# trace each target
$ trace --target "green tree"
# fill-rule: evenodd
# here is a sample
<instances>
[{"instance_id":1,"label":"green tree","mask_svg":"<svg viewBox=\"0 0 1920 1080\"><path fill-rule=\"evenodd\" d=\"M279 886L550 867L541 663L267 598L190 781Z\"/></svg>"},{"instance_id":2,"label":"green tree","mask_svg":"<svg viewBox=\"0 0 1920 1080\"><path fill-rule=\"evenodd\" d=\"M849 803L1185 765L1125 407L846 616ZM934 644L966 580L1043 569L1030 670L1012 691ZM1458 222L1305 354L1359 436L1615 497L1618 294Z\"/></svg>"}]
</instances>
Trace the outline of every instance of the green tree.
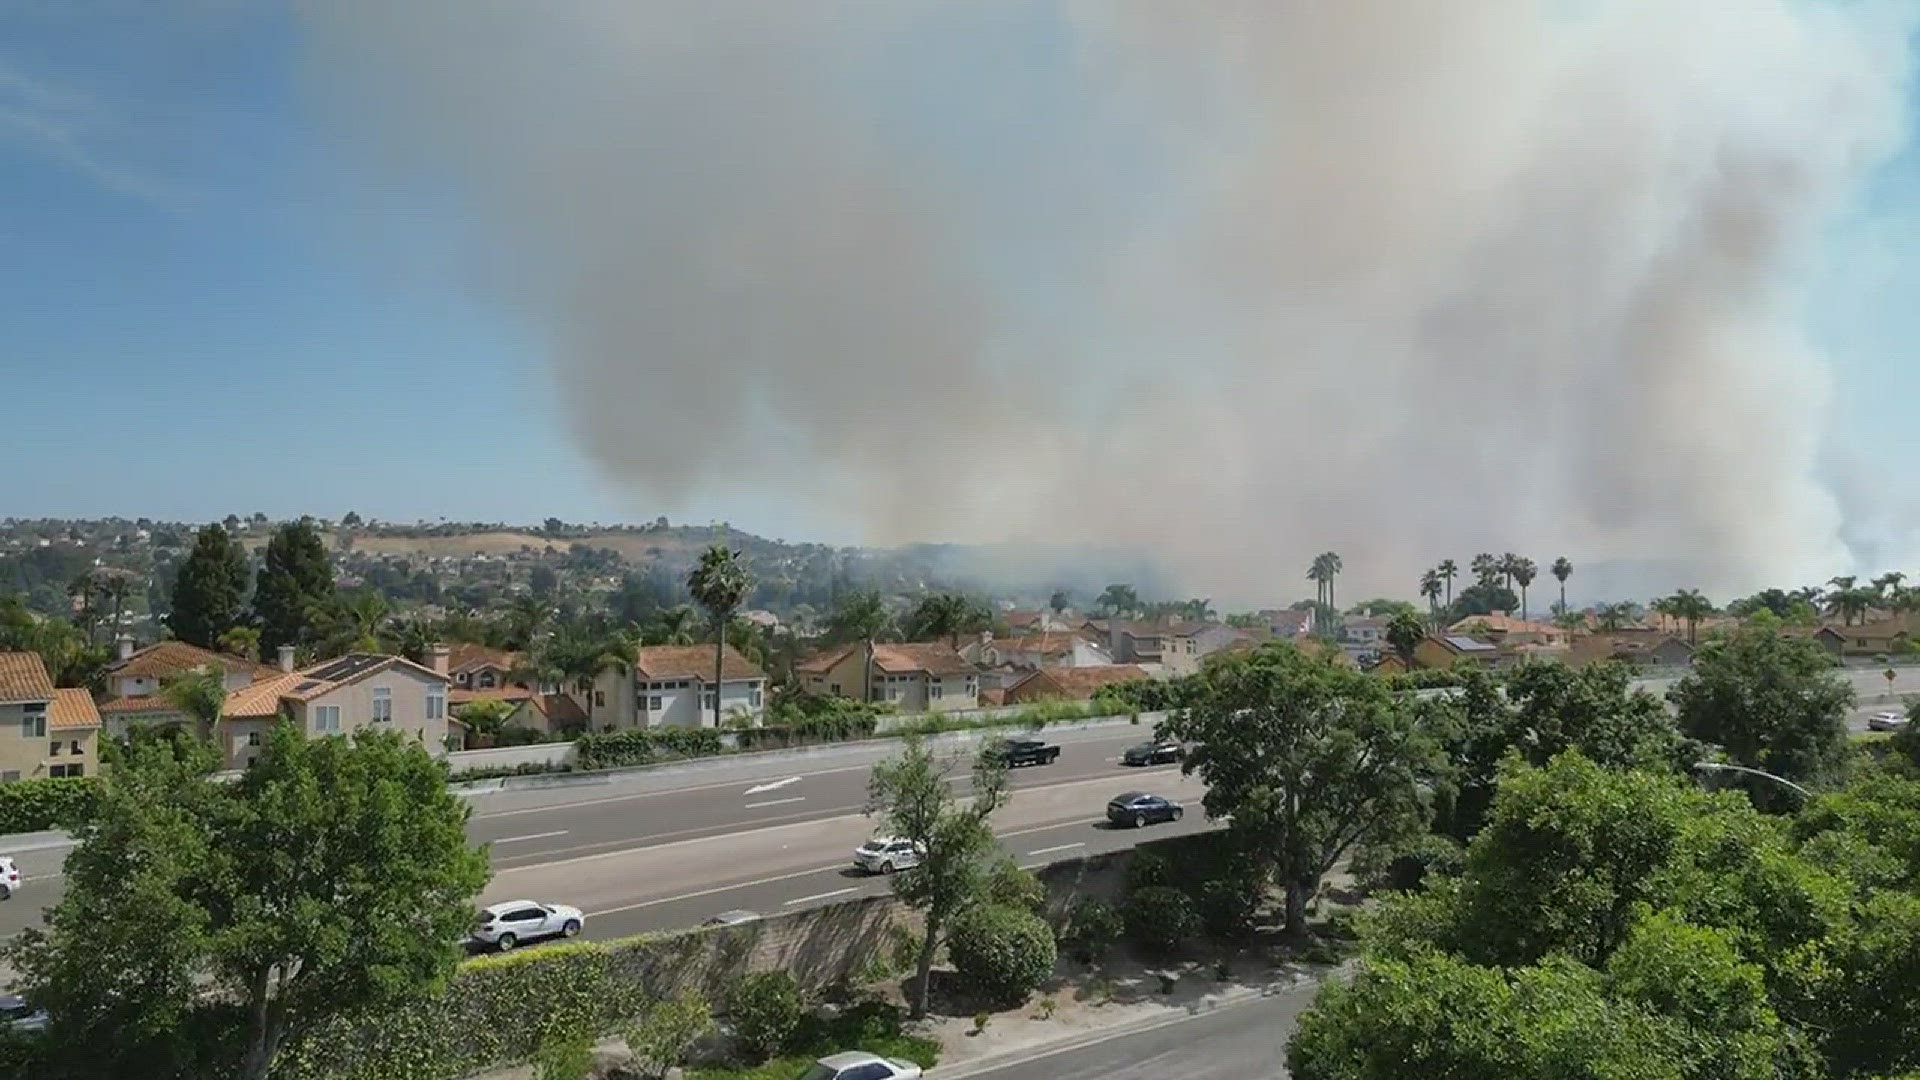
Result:
<instances>
[{"instance_id":1,"label":"green tree","mask_svg":"<svg viewBox=\"0 0 1920 1080\"><path fill-rule=\"evenodd\" d=\"M1456 561L1450 558L1442 561L1436 568L1436 573L1446 588L1443 606L1451 608L1453 583L1458 573L1458 567Z\"/></svg>"},{"instance_id":2,"label":"green tree","mask_svg":"<svg viewBox=\"0 0 1920 1080\"><path fill-rule=\"evenodd\" d=\"M1574 568L1572 562L1563 556L1555 559L1551 566L1550 571L1559 583L1559 611L1563 613L1567 612L1566 583L1573 573Z\"/></svg>"},{"instance_id":3,"label":"green tree","mask_svg":"<svg viewBox=\"0 0 1920 1080\"><path fill-rule=\"evenodd\" d=\"M1132 586L1124 584L1109 584L1096 601L1096 608L1110 617L1126 617L1137 613L1141 608L1140 599Z\"/></svg>"},{"instance_id":4,"label":"green tree","mask_svg":"<svg viewBox=\"0 0 1920 1080\"><path fill-rule=\"evenodd\" d=\"M1437 622L1443 585L1440 573L1436 570L1428 570L1423 573L1419 583L1419 594L1428 601L1429 619Z\"/></svg>"},{"instance_id":5,"label":"green tree","mask_svg":"<svg viewBox=\"0 0 1920 1080\"><path fill-rule=\"evenodd\" d=\"M1533 560L1516 556L1509 569L1511 581L1519 587L1522 619L1526 620L1529 616L1528 601L1528 589L1537 576L1538 569Z\"/></svg>"},{"instance_id":6,"label":"green tree","mask_svg":"<svg viewBox=\"0 0 1920 1080\"><path fill-rule=\"evenodd\" d=\"M871 590L859 590L844 595L829 617L828 638L837 642L860 642L864 645L863 687L860 700L874 701L872 672L875 642L890 628L891 620L878 593Z\"/></svg>"},{"instance_id":7,"label":"green tree","mask_svg":"<svg viewBox=\"0 0 1920 1080\"><path fill-rule=\"evenodd\" d=\"M1339 554L1332 552L1326 552L1314 557L1306 576L1317 584L1316 601L1338 611L1334 596L1334 581L1343 568Z\"/></svg>"},{"instance_id":8,"label":"green tree","mask_svg":"<svg viewBox=\"0 0 1920 1080\"><path fill-rule=\"evenodd\" d=\"M916 640L948 638L953 647L958 648L960 635L985 629L991 625L991 615L981 604L959 593L943 592L929 595L921 599L908 619L910 637Z\"/></svg>"},{"instance_id":9,"label":"green tree","mask_svg":"<svg viewBox=\"0 0 1920 1080\"><path fill-rule=\"evenodd\" d=\"M721 543L706 549L688 577L688 587L695 600L706 610L713 624L715 647L715 675L713 689L713 727L721 727L721 703L727 626L752 589L752 578L744 562L736 552Z\"/></svg>"},{"instance_id":10,"label":"green tree","mask_svg":"<svg viewBox=\"0 0 1920 1080\"><path fill-rule=\"evenodd\" d=\"M334 656L355 652L377 652L381 650L393 609L386 596L377 589L369 586L335 596L322 608L314 613L314 630L318 638L317 648L324 655Z\"/></svg>"},{"instance_id":11,"label":"green tree","mask_svg":"<svg viewBox=\"0 0 1920 1080\"><path fill-rule=\"evenodd\" d=\"M1055 590L1051 595L1049 601L1049 609L1057 615L1061 614L1066 611L1071 604L1072 595L1069 590Z\"/></svg>"},{"instance_id":12,"label":"green tree","mask_svg":"<svg viewBox=\"0 0 1920 1080\"><path fill-rule=\"evenodd\" d=\"M559 576L552 567L542 564L534 566L530 572L529 587L532 596L543 601L551 600L559 588Z\"/></svg>"},{"instance_id":13,"label":"green tree","mask_svg":"<svg viewBox=\"0 0 1920 1080\"><path fill-rule=\"evenodd\" d=\"M504 646L517 651L531 650L536 644L540 634L553 616L553 607L549 602L529 593L516 596L510 601L501 617L504 631Z\"/></svg>"},{"instance_id":14,"label":"green tree","mask_svg":"<svg viewBox=\"0 0 1920 1080\"><path fill-rule=\"evenodd\" d=\"M215 737L223 714L226 695L223 673L218 670L197 670L179 675L167 681L162 690L162 696L192 720L196 736L203 741L212 741Z\"/></svg>"},{"instance_id":15,"label":"green tree","mask_svg":"<svg viewBox=\"0 0 1920 1080\"><path fill-rule=\"evenodd\" d=\"M1845 763L1847 742L1846 717L1855 700L1851 684L1834 673L1831 659L1816 643L1749 627L1727 639L1709 642L1697 652L1692 669L1668 694L1676 708L1681 731L1689 737L1721 747L1734 764L1775 774L1803 784L1821 784L1837 776ZM1768 806L1791 806L1791 800L1776 785L1764 784L1749 788L1756 801Z\"/></svg>"},{"instance_id":16,"label":"green tree","mask_svg":"<svg viewBox=\"0 0 1920 1080\"><path fill-rule=\"evenodd\" d=\"M1479 553L1470 561L1470 569L1477 582L1483 584L1497 584L1501 577L1502 571L1500 558L1490 553Z\"/></svg>"},{"instance_id":17,"label":"green tree","mask_svg":"<svg viewBox=\"0 0 1920 1080\"><path fill-rule=\"evenodd\" d=\"M244 547L217 523L202 528L197 535L195 545L181 565L172 585L168 624L176 638L204 648L215 648L221 635L241 624L245 617L249 567Z\"/></svg>"},{"instance_id":18,"label":"green tree","mask_svg":"<svg viewBox=\"0 0 1920 1080\"><path fill-rule=\"evenodd\" d=\"M953 762L938 760L920 739L910 736L898 757L875 765L870 780L868 814L878 818L888 835L917 844L923 855L917 867L893 877L895 896L923 913L924 924L911 1001L915 1016L926 1014L932 964L936 949L953 918L982 893L995 846L989 816L1005 803L1008 791L1004 758L984 747L973 761L970 799L959 800L950 781Z\"/></svg>"},{"instance_id":19,"label":"green tree","mask_svg":"<svg viewBox=\"0 0 1920 1080\"><path fill-rule=\"evenodd\" d=\"M252 604L261 632L262 654L271 655L281 646L311 644L314 634L314 613L325 610L335 595L332 572L321 537L310 518L283 525L269 541L257 579Z\"/></svg>"},{"instance_id":20,"label":"green tree","mask_svg":"<svg viewBox=\"0 0 1920 1080\"><path fill-rule=\"evenodd\" d=\"M223 653L255 660L259 655L260 632L257 628L248 626L234 626L225 631L216 639L215 648Z\"/></svg>"},{"instance_id":21,"label":"green tree","mask_svg":"<svg viewBox=\"0 0 1920 1080\"><path fill-rule=\"evenodd\" d=\"M689 645L695 642L696 632L696 614L690 606L680 605L657 612L651 624L644 632L646 643L654 645Z\"/></svg>"},{"instance_id":22,"label":"green tree","mask_svg":"<svg viewBox=\"0 0 1920 1080\"><path fill-rule=\"evenodd\" d=\"M1386 628L1385 635L1387 642L1406 667L1411 671L1414 661L1414 653L1419 644L1427 636L1427 625L1415 614L1403 611L1394 615Z\"/></svg>"},{"instance_id":23,"label":"green tree","mask_svg":"<svg viewBox=\"0 0 1920 1080\"><path fill-rule=\"evenodd\" d=\"M525 670L516 674L516 678L534 685L550 684L559 686L569 692L584 691L589 714L593 712L591 685L605 671L628 672L637 658L637 643L622 632L601 632L591 625L578 621L569 621L561 624L536 647Z\"/></svg>"},{"instance_id":24,"label":"green tree","mask_svg":"<svg viewBox=\"0 0 1920 1080\"><path fill-rule=\"evenodd\" d=\"M692 991L653 1002L639 1022L628 1028L625 1039L633 1058L635 1068L645 1080L658 1080L681 1063L693 1046L713 1028L712 1011L707 1000Z\"/></svg>"},{"instance_id":25,"label":"green tree","mask_svg":"<svg viewBox=\"0 0 1920 1080\"><path fill-rule=\"evenodd\" d=\"M1415 724L1407 702L1390 693L1381 682L1281 643L1209 666L1187 684L1177 709L1161 724L1160 736L1184 740L1191 748L1182 768L1208 782L1204 804L1210 818L1230 820L1229 832L1286 891L1285 930L1303 932L1306 903L1318 890L1322 877L1356 845L1383 843L1419 831L1428 814L1419 790L1444 768L1436 743Z\"/></svg>"}]
</instances>

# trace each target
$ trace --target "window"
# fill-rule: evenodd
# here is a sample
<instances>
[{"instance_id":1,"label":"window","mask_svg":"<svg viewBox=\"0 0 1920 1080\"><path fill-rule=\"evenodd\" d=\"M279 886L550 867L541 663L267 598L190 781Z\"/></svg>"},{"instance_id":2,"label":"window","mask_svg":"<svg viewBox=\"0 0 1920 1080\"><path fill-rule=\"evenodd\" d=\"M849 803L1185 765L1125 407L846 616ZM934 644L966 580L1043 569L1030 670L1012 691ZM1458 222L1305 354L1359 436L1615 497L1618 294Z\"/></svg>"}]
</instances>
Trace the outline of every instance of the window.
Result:
<instances>
[{"instance_id":1,"label":"window","mask_svg":"<svg viewBox=\"0 0 1920 1080\"><path fill-rule=\"evenodd\" d=\"M888 1066L878 1063L870 1063L856 1066L839 1074L837 1080L888 1080L893 1075L892 1071Z\"/></svg>"},{"instance_id":2,"label":"window","mask_svg":"<svg viewBox=\"0 0 1920 1080\"><path fill-rule=\"evenodd\" d=\"M29 704L24 707L21 732L24 737L39 739L46 737L46 706L42 704Z\"/></svg>"},{"instance_id":3,"label":"window","mask_svg":"<svg viewBox=\"0 0 1920 1080\"><path fill-rule=\"evenodd\" d=\"M312 710L312 723L314 731L319 734L339 734L341 730L340 723L340 706L315 706Z\"/></svg>"},{"instance_id":4,"label":"window","mask_svg":"<svg viewBox=\"0 0 1920 1080\"><path fill-rule=\"evenodd\" d=\"M50 743L49 756L60 756L61 752L62 744L60 740L54 740Z\"/></svg>"},{"instance_id":5,"label":"window","mask_svg":"<svg viewBox=\"0 0 1920 1080\"><path fill-rule=\"evenodd\" d=\"M839 695L841 692L841 684L837 683L831 683L829 688L830 692L835 695Z\"/></svg>"},{"instance_id":6,"label":"window","mask_svg":"<svg viewBox=\"0 0 1920 1080\"><path fill-rule=\"evenodd\" d=\"M606 705L604 692L596 689L593 694L595 708L603 707Z\"/></svg>"},{"instance_id":7,"label":"window","mask_svg":"<svg viewBox=\"0 0 1920 1080\"><path fill-rule=\"evenodd\" d=\"M758 684L754 684L749 691L749 705L753 708L758 708L762 706L763 698L762 687Z\"/></svg>"},{"instance_id":8,"label":"window","mask_svg":"<svg viewBox=\"0 0 1920 1080\"><path fill-rule=\"evenodd\" d=\"M456 676L456 682L463 687L467 687L471 685L471 673L463 672Z\"/></svg>"},{"instance_id":9,"label":"window","mask_svg":"<svg viewBox=\"0 0 1920 1080\"><path fill-rule=\"evenodd\" d=\"M978 690L977 678L973 676L968 676L965 681L965 694L968 696L977 696Z\"/></svg>"},{"instance_id":10,"label":"window","mask_svg":"<svg viewBox=\"0 0 1920 1080\"><path fill-rule=\"evenodd\" d=\"M70 753L73 755L81 755L84 753L82 741L75 740L70 742Z\"/></svg>"},{"instance_id":11,"label":"window","mask_svg":"<svg viewBox=\"0 0 1920 1080\"><path fill-rule=\"evenodd\" d=\"M428 689L426 700L426 719L430 721L445 719L447 698L444 690L438 687Z\"/></svg>"},{"instance_id":12,"label":"window","mask_svg":"<svg viewBox=\"0 0 1920 1080\"><path fill-rule=\"evenodd\" d=\"M701 707L703 711L711 711L714 707L714 691L703 691L701 695Z\"/></svg>"},{"instance_id":13,"label":"window","mask_svg":"<svg viewBox=\"0 0 1920 1080\"><path fill-rule=\"evenodd\" d=\"M486 671L481 673L479 680L479 686L482 688L492 688L497 685L495 676L492 671Z\"/></svg>"},{"instance_id":14,"label":"window","mask_svg":"<svg viewBox=\"0 0 1920 1080\"><path fill-rule=\"evenodd\" d=\"M64 777L79 777L84 775L84 767L78 763L70 765L52 765L48 767L48 775L55 778Z\"/></svg>"},{"instance_id":15,"label":"window","mask_svg":"<svg viewBox=\"0 0 1920 1080\"><path fill-rule=\"evenodd\" d=\"M5 770L0 772L0 783L11 782L17 782L20 778L20 772L17 770Z\"/></svg>"},{"instance_id":16,"label":"window","mask_svg":"<svg viewBox=\"0 0 1920 1080\"><path fill-rule=\"evenodd\" d=\"M651 695L648 699L647 710L655 712L662 710L663 706L663 698L659 695Z\"/></svg>"},{"instance_id":17,"label":"window","mask_svg":"<svg viewBox=\"0 0 1920 1080\"><path fill-rule=\"evenodd\" d=\"M376 722L390 722L392 718L392 710L391 689L387 687L375 687L372 691L372 710L371 721Z\"/></svg>"},{"instance_id":18,"label":"window","mask_svg":"<svg viewBox=\"0 0 1920 1080\"><path fill-rule=\"evenodd\" d=\"M928 699L933 700L942 700L944 689L942 682L937 679L929 679L927 686Z\"/></svg>"},{"instance_id":19,"label":"window","mask_svg":"<svg viewBox=\"0 0 1920 1080\"><path fill-rule=\"evenodd\" d=\"M255 747L262 745L262 733L258 730L247 732L247 745Z\"/></svg>"}]
</instances>

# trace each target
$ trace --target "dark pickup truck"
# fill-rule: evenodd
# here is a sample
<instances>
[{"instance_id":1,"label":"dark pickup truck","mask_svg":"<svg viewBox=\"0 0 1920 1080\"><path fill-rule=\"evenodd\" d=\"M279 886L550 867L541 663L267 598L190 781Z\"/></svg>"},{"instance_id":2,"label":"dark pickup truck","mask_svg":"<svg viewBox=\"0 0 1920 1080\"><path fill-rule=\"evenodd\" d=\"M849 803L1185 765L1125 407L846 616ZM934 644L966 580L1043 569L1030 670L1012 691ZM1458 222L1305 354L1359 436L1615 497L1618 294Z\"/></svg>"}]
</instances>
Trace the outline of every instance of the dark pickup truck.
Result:
<instances>
[{"instance_id":1,"label":"dark pickup truck","mask_svg":"<svg viewBox=\"0 0 1920 1080\"><path fill-rule=\"evenodd\" d=\"M1060 747L1048 744L1041 740L1028 738L1014 738L1003 741L997 751L1006 767L1049 764L1057 760L1060 753Z\"/></svg>"}]
</instances>

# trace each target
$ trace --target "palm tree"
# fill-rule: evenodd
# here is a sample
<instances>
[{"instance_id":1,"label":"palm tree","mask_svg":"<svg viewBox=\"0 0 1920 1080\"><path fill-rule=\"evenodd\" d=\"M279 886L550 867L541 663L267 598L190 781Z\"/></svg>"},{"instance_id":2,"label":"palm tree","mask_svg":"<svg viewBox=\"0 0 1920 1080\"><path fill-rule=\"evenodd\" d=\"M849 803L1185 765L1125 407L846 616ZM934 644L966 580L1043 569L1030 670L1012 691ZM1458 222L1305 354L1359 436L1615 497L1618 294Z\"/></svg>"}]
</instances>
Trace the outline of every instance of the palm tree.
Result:
<instances>
[{"instance_id":1,"label":"palm tree","mask_svg":"<svg viewBox=\"0 0 1920 1080\"><path fill-rule=\"evenodd\" d=\"M1193 622L1209 622L1217 617L1217 610L1212 606L1210 598L1192 598L1179 605L1181 616Z\"/></svg>"},{"instance_id":2,"label":"palm tree","mask_svg":"<svg viewBox=\"0 0 1920 1080\"><path fill-rule=\"evenodd\" d=\"M1537 575L1537 565L1529 558L1514 556L1508 571L1513 582L1519 586L1523 621L1528 620L1527 590Z\"/></svg>"},{"instance_id":3,"label":"palm tree","mask_svg":"<svg viewBox=\"0 0 1920 1080\"><path fill-rule=\"evenodd\" d=\"M713 705L713 727L721 726L721 706L727 626L733 614L745 600L752 587L752 579L740 556L724 544L715 544L706 549L688 579L689 592L712 618L715 634L715 671Z\"/></svg>"},{"instance_id":4,"label":"palm tree","mask_svg":"<svg viewBox=\"0 0 1920 1080\"><path fill-rule=\"evenodd\" d=\"M1319 583L1321 589L1319 600L1329 608L1334 608L1335 602L1334 581L1343 569L1341 557L1335 552L1329 551L1315 557L1308 573L1309 578Z\"/></svg>"},{"instance_id":5,"label":"palm tree","mask_svg":"<svg viewBox=\"0 0 1920 1080\"><path fill-rule=\"evenodd\" d=\"M1500 556L1497 562L1497 569L1506 586L1510 591L1514 588L1517 569L1522 560L1517 554L1509 552Z\"/></svg>"},{"instance_id":6,"label":"palm tree","mask_svg":"<svg viewBox=\"0 0 1920 1080\"><path fill-rule=\"evenodd\" d=\"M1687 627L1689 644L1694 644L1696 637L1696 628L1699 621L1712 613L1713 605L1696 589L1681 589L1671 596L1655 602L1654 609L1667 616L1684 621Z\"/></svg>"},{"instance_id":7,"label":"palm tree","mask_svg":"<svg viewBox=\"0 0 1920 1080\"><path fill-rule=\"evenodd\" d=\"M438 643L438 636L433 625L429 620L421 618L409 618L389 623L387 627L387 644L396 652L416 662L424 662L428 650Z\"/></svg>"},{"instance_id":8,"label":"palm tree","mask_svg":"<svg viewBox=\"0 0 1920 1080\"><path fill-rule=\"evenodd\" d=\"M1403 610L1390 619L1385 631L1386 640L1408 670L1412 669L1415 652L1419 643L1426 637L1427 629L1412 612Z\"/></svg>"},{"instance_id":9,"label":"palm tree","mask_svg":"<svg viewBox=\"0 0 1920 1080\"><path fill-rule=\"evenodd\" d=\"M1843 587L1827 594L1827 609L1829 614L1837 614L1842 618L1843 626L1850 626L1856 618L1863 619L1877 595L1870 589L1855 587Z\"/></svg>"},{"instance_id":10,"label":"palm tree","mask_svg":"<svg viewBox=\"0 0 1920 1080\"><path fill-rule=\"evenodd\" d=\"M382 633L392 612L391 604L378 589L369 587L337 596L314 615L324 625L331 624L323 647L330 653L372 652L380 650Z\"/></svg>"},{"instance_id":11,"label":"palm tree","mask_svg":"<svg viewBox=\"0 0 1920 1080\"><path fill-rule=\"evenodd\" d=\"M602 672L610 670L626 672L635 660L638 643L623 632L598 633L584 623L571 621L560 625L542 641L533 656L527 672L516 674L516 681L530 682L534 685L553 684L570 691L583 690L589 715L593 712L591 685Z\"/></svg>"},{"instance_id":12,"label":"palm tree","mask_svg":"<svg viewBox=\"0 0 1920 1080\"><path fill-rule=\"evenodd\" d=\"M540 630L551 616L552 610L547 602L528 594L522 594L513 598L503 616L508 644L512 648L523 650L531 649Z\"/></svg>"},{"instance_id":13,"label":"palm tree","mask_svg":"<svg viewBox=\"0 0 1920 1080\"><path fill-rule=\"evenodd\" d=\"M1497 581L1501 574L1500 559L1489 553L1479 553L1471 560L1470 567L1479 584L1489 586Z\"/></svg>"},{"instance_id":14,"label":"palm tree","mask_svg":"<svg viewBox=\"0 0 1920 1080\"><path fill-rule=\"evenodd\" d=\"M1444 605L1450 608L1452 601L1452 584L1458 572L1457 562L1449 558L1442 561L1437 568L1436 572L1445 586L1445 592Z\"/></svg>"},{"instance_id":15,"label":"palm tree","mask_svg":"<svg viewBox=\"0 0 1920 1080\"><path fill-rule=\"evenodd\" d=\"M1327 563L1327 557L1324 553L1313 558L1306 576L1317 584L1316 605L1327 605L1327 597L1331 576Z\"/></svg>"},{"instance_id":16,"label":"palm tree","mask_svg":"<svg viewBox=\"0 0 1920 1080\"><path fill-rule=\"evenodd\" d=\"M80 605L79 623L86 629L88 646L95 644L99 620L94 610L94 600L99 593L98 582L93 573L89 572L77 576L68 586L66 591L68 596L78 601Z\"/></svg>"},{"instance_id":17,"label":"palm tree","mask_svg":"<svg viewBox=\"0 0 1920 1080\"><path fill-rule=\"evenodd\" d=\"M1602 630L1611 632L1621 630L1631 619L1631 610L1628 604L1621 602L1601 603L1595 610L1596 621Z\"/></svg>"},{"instance_id":18,"label":"palm tree","mask_svg":"<svg viewBox=\"0 0 1920 1080\"><path fill-rule=\"evenodd\" d=\"M1871 583L1877 596L1884 599L1891 599L1898 594L1906 577L1904 573L1896 571L1890 571L1872 579Z\"/></svg>"},{"instance_id":19,"label":"palm tree","mask_svg":"<svg viewBox=\"0 0 1920 1080\"><path fill-rule=\"evenodd\" d=\"M1096 601L1097 609L1104 611L1111 617L1124 617L1132 614L1140 610L1140 602L1137 594L1132 586L1123 584L1109 584Z\"/></svg>"},{"instance_id":20,"label":"palm tree","mask_svg":"<svg viewBox=\"0 0 1920 1080\"><path fill-rule=\"evenodd\" d=\"M910 617L911 636L915 638L930 638L948 637L952 647L958 649L960 634L980 630L990 623L990 616L984 608L964 595L949 592L934 594L923 598Z\"/></svg>"},{"instance_id":21,"label":"palm tree","mask_svg":"<svg viewBox=\"0 0 1920 1080\"><path fill-rule=\"evenodd\" d=\"M162 688L162 696L194 722L196 736L203 742L213 740L224 709L226 694L222 675L219 671L198 668L170 679Z\"/></svg>"},{"instance_id":22,"label":"palm tree","mask_svg":"<svg viewBox=\"0 0 1920 1080\"><path fill-rule=\"evenodd\" d=\"M861 700L873 701L872 672L876 639L887 630L890 620L878 592L867 590L846 594L829 618L829 635L834 639L842 641L858 641L864 644L863 689Z\"/></svg>"},{"instance_id":23,"label":"palm tree","mask_svg":"<svg viewBox=\"0 0 1920 1080\"><path fill-rule=\"evenodd\" d=\"M649 644L668 645L689 645L695 642L695 612L690 606L681 605L658 612L644 633Z\"/></svg>"},{"instance_id":24,"label":"palm tree","mask_svg":"<svg viewBox=\"0 0 1920 1080\"><path fill-rule=\"evenodd\" d=\"M1561 612L1565 613L1567 609L1566 592L1566 583L1573 571L1573 565L1566 557L1562 556L1555 559L1549 570L1558 581L1560 592L1559 604Z\"/></svg>"},{"instance_id":25,"label":"palm tree","mask_svg":"<svg viewBox=\"0 0 1920 1080\"><path fill-rule=\"evenodd\" d=\"M1431 621L1438 621L1439 601L1443 588L1441 572L1431 569L1423 573L1419 585L1419 593L1429 602L1429 616Z\"/></svg>"}]
</instances>

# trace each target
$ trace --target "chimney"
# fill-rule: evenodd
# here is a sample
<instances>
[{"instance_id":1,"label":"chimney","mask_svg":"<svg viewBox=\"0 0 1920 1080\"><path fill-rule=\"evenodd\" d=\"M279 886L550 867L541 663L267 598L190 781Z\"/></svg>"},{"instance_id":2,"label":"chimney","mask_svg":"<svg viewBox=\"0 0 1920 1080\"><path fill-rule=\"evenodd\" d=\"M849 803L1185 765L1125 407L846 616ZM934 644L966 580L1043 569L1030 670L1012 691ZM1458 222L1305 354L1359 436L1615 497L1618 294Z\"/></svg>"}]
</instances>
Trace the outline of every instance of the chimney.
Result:
<instances>
[{"instance_id":1,"label":"chimney","mask_svg":"<svg viewBox=\"0 0 1920 1080\"><path fill-rule=\"evenodd\" d=\"M445 676L449 674L450 662L450 650L446 645L436 643L428 647L425 652L426 665L438 674Z\"/></svg>"},{"instance_id":2,"label":"chimney","mask_svg":"<svg viewBox=\"0 0 1920 1080\"><path fill-rule=\"evenodd\" d=\"M1130 652L1123 649L1123 632L1119 615L1117 613L1109 617L1108 638L1109 653L1114 663L1129 662L1132 658Z\"/></svg>"},{"instance_id":3,"label":"chimney","mask_svg":"<svg viewBox=\"0 0 1920 1080\"><path fill-rule=\"evenodd\" d=\"M293 672L295 665L295 648L290 644L283 644L278 647L278 668L284 672Z\"/></svg>"},{"instance_id":4,"label":"chimney","mask_svg":"<svg viewBox=\"0 0 1920 1080\"><path fill-rule=\"evenodd\" d=\"M117 651L118 659L123 661L131 658L134 651L134 641L131 636L122 634L117 640Z\"/></svg>"}]
</instances>

